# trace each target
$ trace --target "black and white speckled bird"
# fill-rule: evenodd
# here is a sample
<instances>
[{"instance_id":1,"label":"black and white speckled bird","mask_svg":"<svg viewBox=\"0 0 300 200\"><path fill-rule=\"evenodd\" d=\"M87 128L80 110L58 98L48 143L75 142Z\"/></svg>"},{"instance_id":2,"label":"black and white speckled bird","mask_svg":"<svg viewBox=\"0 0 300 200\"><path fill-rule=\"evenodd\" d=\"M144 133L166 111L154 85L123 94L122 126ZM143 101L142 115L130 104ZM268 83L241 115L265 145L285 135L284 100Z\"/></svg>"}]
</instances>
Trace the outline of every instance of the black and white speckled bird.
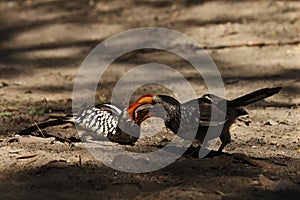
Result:
<instances>
[{"instance_id":1,"label":"black and white speckled bird","mask_svg":"<svg viewBox=\"0 0 300 200\"><path fill-rule=\"evenodd\" d=\"M267 88L261 89L233 100L227 100L212 94L207 94L197 99L191 100L185 103L181 104L173 97L164 95L157 95L149 94L141 97L136 101L142 104L150 104L154 105L154 108L143 110L138 108L139 112L137 113L143 113L143 121L151 116L156 117L164 118L166 127L168 128L176 134L180 128L180 134L179 136L185 139L193 139L189 132L193 132L196 133L195 139L202 144L206 135L211 139L219 137L222 143L218 150L220 153L231 140L229 128L239 116L246 115L248 114L242 107L264 99L273 95L279 92L282 88L278 87L276 88ZM208 127L212 128L212 132L221 132L221 134L216 136L207 134ZM162 112L155 108L155 105L159 105L164 109L165 113ZM214 113L214 117L212 120L212 110Z\"/></svg>"},{"instance_id":2,"label":"black and white speckled bird","mask_svg":"<svg viewBox=\"0 0 300 200\"><path fill-rule=\"evenodd\" d=\"M31 132L51 126L61 125L63 124L70 123L78 125L81 128L83 128L96 134L108 138L111 142L116 142L120 144L134 144L139 137L140 131L140 120L144 117L142 112L140 115L135 113L136 108L141 105L138 103L134 103L125 108L122 109L117 106L108 103L104 103L99 105L96 107L84 109L76 114L71 115L67 115L60 119L44 122L30 127L17 133L21 135L27 134ZM135 116L139 116L136 119Z\"/></svg>"}]
</instances>

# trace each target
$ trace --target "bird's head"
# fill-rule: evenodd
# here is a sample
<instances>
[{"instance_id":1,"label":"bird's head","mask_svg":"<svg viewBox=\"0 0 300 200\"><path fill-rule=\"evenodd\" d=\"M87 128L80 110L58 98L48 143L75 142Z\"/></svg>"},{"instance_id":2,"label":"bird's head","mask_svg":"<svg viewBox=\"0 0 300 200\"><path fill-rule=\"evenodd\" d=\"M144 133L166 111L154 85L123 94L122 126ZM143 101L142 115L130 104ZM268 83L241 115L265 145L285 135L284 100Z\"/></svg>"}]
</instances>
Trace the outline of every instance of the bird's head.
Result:
<instances>
[{"instance_id":1,"label":"bird's head","mask_svg":"<svg viewBox=\"0 0 300 200\"><path fill-rule=\"evenodd\" d=\"M145 104L153 104L151 105L157 104L161 104L165 107L170 106L179 106L180 104L176 99L170 96L166 95L161 95L148 94L141 96L136 102L136 103Z\"/></svg>"},{"instance_id":2,"label":"bird's head","mask_svg":"<svg viewBox=\"0 0 300 200\"><path fill-rule=\"evenodd\" d=\"M164 95L159 95L147 94L142 96L135 102L139 104L135 109L134 116L137 120L140 123L147 119L147 118L154 117L158 117L164 119L164 120L170 118L170 116L174 111L179 110L180 110L180 103L174 98L170 96Z\"/></svg>"},{"instance_id":3,"label":"bird's head","mask_svg":"<svg viewBox=\"0 0 300 200\"><path fill-rule=\"evenodd\" d=\"M117 134L116 138L113 138L113 140L117 141L120 143L133 143L139 138L140 132L140 125L142 122L145 117L146 119L149 112L147 112L147 105L151 105L150 104L144 105L143 108L143 112L136 111L138 107L139 108L144 104L138 103L134 103L127 106L129 107L124 108L119 117L117 129L118 134Z\"/></svg>"},{"instance_id":4,"label":"bird's head","mask_svg":"<svg viewBox=\"0 0 300 200\"><path fill-rule=\"evenodd\" d=\"M150 117L150 110L153 106L152 104L136 102L129 105L129 106L123 109L119 117L118 124L121 128L127 127L131 127L135 129L139 129L142 122L146 119Z\"/></svg>"}]
</instances>

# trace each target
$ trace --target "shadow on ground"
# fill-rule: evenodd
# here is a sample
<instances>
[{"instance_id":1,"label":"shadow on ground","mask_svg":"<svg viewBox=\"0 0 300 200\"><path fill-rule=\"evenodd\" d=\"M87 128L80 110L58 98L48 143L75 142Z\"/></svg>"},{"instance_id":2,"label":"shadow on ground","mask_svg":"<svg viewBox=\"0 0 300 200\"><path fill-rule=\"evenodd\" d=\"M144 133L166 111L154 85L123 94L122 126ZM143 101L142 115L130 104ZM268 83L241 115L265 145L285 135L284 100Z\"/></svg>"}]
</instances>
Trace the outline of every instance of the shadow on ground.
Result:
<instances>
[{"instance_id":1,"label":"shadow on ground","mask_svg":"<svg viewBox=\"0 0 300 200\"><path fill-rule=\"evenodd\" d=\"M108 199L109 197L130 199L135 198L141 199L146 197L151 198L157 197L161 198L180 197L188 194L192 197L198 197L230 199L244 198L271 199L296 199L300 194L300 186L294 183L296 186L286 190L280 191L272 191L264 188L257 183L259 174L264 174L275 179L279 179L278 172L284 173L285 167L281 166L276 170L264 170L250 166L244 163L235 162L231 157L216 157L211 159L180 158L179 160L167 167L158 171L144 174L130 174L113 170L96 162L73 165L63 162L52 162L44 165L36 169L22 171L12 174L0 183L0 189L3 199L19 199L25 197L29 199L42 198L64 199L73 198L77 199L78 194L81 198L96 199ZM289 165L293 165L295 169L299 166L299 160L292 162L289 158L285 158L285 162ZM272 158L272 162L279 160L283 162L282 158Z\"/></svg>"}]
</instances>

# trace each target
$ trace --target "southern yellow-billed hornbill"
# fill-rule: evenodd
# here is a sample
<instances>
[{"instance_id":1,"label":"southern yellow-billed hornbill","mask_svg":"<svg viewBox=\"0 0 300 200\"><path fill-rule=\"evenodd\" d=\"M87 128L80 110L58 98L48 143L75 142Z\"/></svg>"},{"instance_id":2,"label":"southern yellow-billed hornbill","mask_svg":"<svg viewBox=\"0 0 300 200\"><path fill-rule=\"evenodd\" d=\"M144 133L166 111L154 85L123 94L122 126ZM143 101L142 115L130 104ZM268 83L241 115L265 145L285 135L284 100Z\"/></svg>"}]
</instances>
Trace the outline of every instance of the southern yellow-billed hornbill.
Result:
<instances>
[{"instance_id":1,"label":"southern yellow-billed hornbill","mask_svg":"<svg viewBox=\"0 0 300 200\"><path fill-rule=\"evenodd\" d=\"M145 104L159 105L157 108L147 109L143 111L142 107L138 108L140 114L144 112L142 121L152 116L164 118L165 122L165 126L176 134L180 126L180 134L179 136L185 139L194 139L189 135L189 131L197 131L195 139L201 143L203 142L209 127L217 131L218 129L222 133L218 135L222 143L217 152L221 152L231 139L229 131L230 127L239 116L245 115L249 114L241 107L264 99L277 93L281 90L280 86L275 88L264 88L235 99L233 100L227 100L212 94L207 94L197 99L191 100L182 104L180 104L174 97L163 95L153 95L151 94L140 97L137 101L138 103ZM208 135L209 139L215 138L218 136ZM214 119L211 118L212 110L214 113ZM161 109L157 109L160 107L164 108L164 112L161 112ZM227 105L226 109L223 108Z\"/></svg>"},{"instance_id":2,"label":"southern yellow-billed hornbill","mask_svg":"<svg viewBox=\"0 0 300 200\"><path fill-rule=\"evenodd\" d=\"M110 141L119 143L120 144L134 144L139 137L140 131L140 120L144 117L143 113L139 114L135 113L135 110L141 105L138 103L134 103L130 105L126 108L120 109L118 106L107 103L104 103L92 108L84 109L76 114L68 115L62 118L37 124L30 127L17 133L21 135L27 134L31 132L51 126L61 125L63 124L70 123L78 125L80 127L104 137L108 138ZM135 116L139 116L136 119Z\"/></svg>"}]
</instances>

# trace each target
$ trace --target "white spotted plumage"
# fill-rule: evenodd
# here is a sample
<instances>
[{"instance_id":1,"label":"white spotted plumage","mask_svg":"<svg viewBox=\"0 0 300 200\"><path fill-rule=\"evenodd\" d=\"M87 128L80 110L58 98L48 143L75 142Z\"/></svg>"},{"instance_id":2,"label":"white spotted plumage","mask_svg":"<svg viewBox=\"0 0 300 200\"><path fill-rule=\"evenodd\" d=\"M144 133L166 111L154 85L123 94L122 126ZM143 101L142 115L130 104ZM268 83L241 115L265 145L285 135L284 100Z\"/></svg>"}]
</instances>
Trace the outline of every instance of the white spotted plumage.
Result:
<instances>
[{"instance_id":1,"label":"white spotted plumage","mask_svg":"<svg viewBox=\"0 0 300 200\"><path fill-rule=\"evenodd\" d=\"M103 137L107 137L110 141L122 144L133 144L138 140L140 130L139 126L136 126L135 121L130 118L129 107L124 107L121 111L117 106L109 104L103 104L98 106L91 108L84 109L76 114L69 114L62 118L45 122L40 123L36 125L29 127L24 130L18 132L18 134L26 134L51 126L55 126L64 124L69 123L75 124L79 127L91 132L87 134L97 134ZM133 133L133 135L130 134Z\"/></svg>"},{"instance_id":2,"label":"white spotted plumage","mask_svg":"<svg viewBox=\"0 0 300 200\"><path fill-rule=\"evenodd\" d=\"M79 113L75 118L75 122L78 126L94 132L98 134L99 135L106 137L110 135L113 135L117 133L116 130L118 124L118 120L119 116L122 112L117 106L109 104L103 104L98 107L98 108L94 107L92 108L86 109Z\"/></svg>"}]
</instances>

